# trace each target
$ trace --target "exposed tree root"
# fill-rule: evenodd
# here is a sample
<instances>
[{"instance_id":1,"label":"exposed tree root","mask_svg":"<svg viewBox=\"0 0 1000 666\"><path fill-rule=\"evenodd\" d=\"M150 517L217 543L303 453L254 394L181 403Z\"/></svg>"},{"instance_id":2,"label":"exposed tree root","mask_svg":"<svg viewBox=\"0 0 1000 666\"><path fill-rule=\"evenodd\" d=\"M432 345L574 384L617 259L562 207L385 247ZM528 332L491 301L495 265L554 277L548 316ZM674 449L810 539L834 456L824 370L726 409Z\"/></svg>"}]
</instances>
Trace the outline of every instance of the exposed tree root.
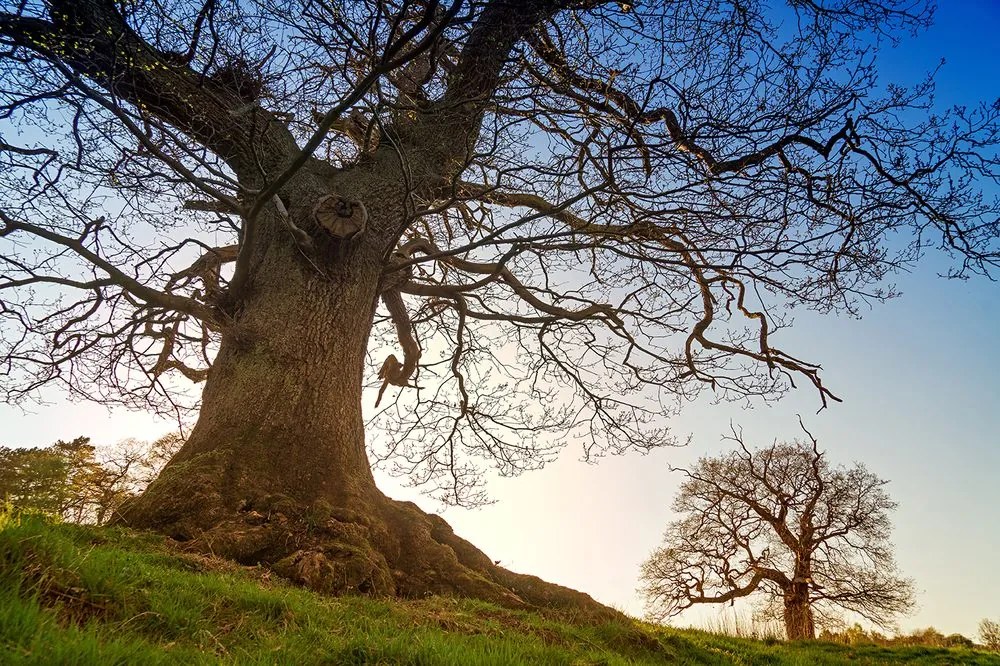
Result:
<instances>
[{"instance_id":1,"label":"exposed tree root","mask_svg":"<svg viewBox=\"0 0 1000 666\"><path fill-rule=\"evenodd\" d=\"M174 464L177 474L162 477L147 495L123 509L120 522L139 528L151 528L182 542L184 549L230 559L245 565L263 565L288 580L323 593L419 598L430 595L448 595L476 598L512 608L557 608L605 619L619 614L583 593L501 568L469 542L457 536L441 517L424 513L414 503L393 501L382 496L353 508L337 507L322 499L305 505L278 493L237 499L233 508L226 508L227 493L216 491L219 476L199 465L207 473L201 476ZM183 491L175 484L183 478Z\"/></svg>"}]
</instances>

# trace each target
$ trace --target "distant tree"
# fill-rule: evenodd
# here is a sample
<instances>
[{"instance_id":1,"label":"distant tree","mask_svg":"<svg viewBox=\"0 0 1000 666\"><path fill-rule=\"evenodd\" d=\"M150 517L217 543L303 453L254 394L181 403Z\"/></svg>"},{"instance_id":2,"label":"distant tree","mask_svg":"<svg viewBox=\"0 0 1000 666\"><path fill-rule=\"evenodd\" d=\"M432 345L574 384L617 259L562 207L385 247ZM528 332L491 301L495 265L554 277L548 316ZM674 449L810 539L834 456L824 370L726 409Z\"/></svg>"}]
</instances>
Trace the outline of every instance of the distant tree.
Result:
<instances>
[{"instance_id":1,"label":"distant tree","mask_svg":"<svg viewBox=\"0 0 1000 666\"><path fill-rule=\"evenodd\" d=\"M881 626L887 626L892 618L909 610L914 602L911 581L898 576L888 537L891 527L888 514L897 506L884 491L886 483L857 462L849 468L831 466L810 434L808 442L778 443L751 452L736 429L731 438L740 448L722 456L701 458L693 468L680 470L686 477L672 506L682 517L669 525L663 543L642 566L641 578L650 614L657 619L667 618L695 605L724 603L755 594L764 610L782 617L789 640L815 638L815 613L849 610Z\"/></svg>"},{"instance_id":2,"label":"distant tree","mask_svg":"<svg viewBox=\"0 0 1000 666\"><path fill-rule=\"evenodd\" d=\"M872 644L887 645L891 643L892 639L884 634L875 630L868 630L859 623L855 622L850 626L837 627L836 621L829 617L823 624L818 636L819 640L830 642L834 642L851 645L862 644Z\"/></svg>"},{"instance_id":3,"label":"distant tree","mask_svg":"<svg viewBox=\"0 0 1000 666\"><path fill-rule=\"evenodd\" d=\"M59 503L58 498L66 481L67 471L63 460L43 449L14 449L3 447L0 451L0 499L18 509L41 511L52 513L56 511Z\"/></svg>"},{"instance_id":4,"label":"distant tree","mask_svg":"<svg viewBox=\"0 0 1000 666\"><path fill-rule=\"evenodd\" d=\"M954 633L944 637L944 644L946 647L967 648L975 648L975 642L971 639L959 633Z\"/></svg>"},{"instance_id":5,"label":"distant tree","mask_svg":"<svg viewBox=\"0 0 1000 666\"><path fill-rule=\"evenodd\" d=\"M940 631L933 627L915 630L909 634L901 635L896 637L892 640L892 644L899 645L913 645L933 647L970 647L974 646L974 642L960 634L945 635Z\"/></svg>"},{"instance_id":6,"label":"distant tree","mask_svg":"<svg viewBox=\"0 0 1000 666\"><path fill-rule=\"evenodd\" d=\"M20 510L38 511L60 516L65 519L80 521L85 511L85 501L81 491L88 483L87 478L95 469L94 448L86 437L79 437L68 442L61 440L49 447L27 448L0 448L0 499Z\"/></svg>"},{"instance_id":7,"label":"distant tree","mask_svg":"<svg viewBox=\"0 0 1000 666\"><path fill-rule=\"evenodd\" d=\"M855 645L864 643L885 646L919 646L959 648L975 648L977 644L969 638L959 633L954 633L947 636L933 627L916 630L908 634L899 634L888 636L872 629L867 630L857 623L837 631L825 628L820 632L819 640Z\"/></svg>"},{"instance_id":8,"label":"distant tree","mask_svg":"<svg viewBox=\"0 0 1000 666\"><path fill-rule=\"evenodd\" d=\"M0 499L20 510L38 511L57 516L69 522L102 524L111 518L124 501L141 493L184 442L179 435L169 434L151 443L130 439L108 448L98 448L90 444L89 438L80 437L68 442L60 441L48 447L26 448L0 448Z\"/></svg>"},{"instance_id":9,"label":"distant tree","mask_svg":"<svg viewBox=\"0 0 1000 666\"><path fill-rule=\"evenodd\" d=\"M984 619L979 623L978 630L980 639L983 645L988 649L995 651L1000 651L1000 621L996 621L988 619Z\"/></svg>"},{"instance_id":10,"label":"distant tree","mask_svg":"<svg viewBox=\"0 0 1000 666\"><path fill-rule=\"evenodd\" d=\"M96 482L104 473L100 463L96 458L97 448L90 443L90 438L79 437L69 442L59 441L47 449L51 455L61 458L66 469L66 479L62 489L61 506L55 513L67 521L79 523L93 522L93 489Z\"/></svg>"},{"instance_id":11,"label":"distant tree","mask_svg":"<svg viewBox=\"0 0 1000 666\"><path fill-rule=\"evenodd\" d=\"M94 477L90 486L95 513L94 522L101 525L111 518L127 499L139 496L156 477L169 460L183 445L184 440L179 434L171 433L151 442L128 439L99 452L100 474Z\"/></svg>"}]
</instances>

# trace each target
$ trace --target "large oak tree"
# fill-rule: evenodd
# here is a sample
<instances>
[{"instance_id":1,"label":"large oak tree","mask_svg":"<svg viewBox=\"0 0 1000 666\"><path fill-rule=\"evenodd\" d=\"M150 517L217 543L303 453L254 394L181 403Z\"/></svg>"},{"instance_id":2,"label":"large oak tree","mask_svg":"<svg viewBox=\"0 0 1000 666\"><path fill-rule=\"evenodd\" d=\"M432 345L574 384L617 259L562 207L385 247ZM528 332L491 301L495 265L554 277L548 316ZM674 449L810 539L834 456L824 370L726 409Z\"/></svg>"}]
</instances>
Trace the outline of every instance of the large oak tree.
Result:
<instances>
[{"instance_id":1,"label":"large oak tree","mask_svg":"<svg viewBox=\"0 0 1000 666\"><path fill-rule=\"evenodd\" d=\"M985 273L997 262L997 204L978 195L979 182L996 177L997 104L930 115L931 84L880 86L874 69L878 45L930 21L928 8L908 0L731 1L455 0L4 0L0 7L0 318L5 399L17 402L55 385L86 399L199 417L183 449L122 519L244 562L263 562L315 588L410 595L449 590L514 603L574 603L572 593L503 571L433 516L385 498L375 486L369 463L384 462L447 501L477 502L484 467L510 474L545 464L568 438L580 439L588 456L670 444L662 415L707 388L723 399L774 398L799 379L815 388L823 405L837 397L820 381L819 366L777 346L785 304L851 314L860 304L892 296L883 279L936 245L955 257L956 275ZM361 401L366 380L381 388L367 447Z\"/></svg>"},{"instance_id":2,"label":"large oak tree","mask_svg":"<svg viewBox=\"0 0 1000 666\"><path fill-rule=\"evenodd\" d=\"M731 603L746 596L757 600L764 616L782 620L788 639L814 639L817 619L839 620L837 613L846 611L885 627L913 608L913 582L899 575L892 554L890 513L896 506L884 489L887 483L858 462L849 467L832 465L813 438L749 450L738 431L728 438L740 447L724 455L700 458L692 468L680 470L684 477L672 507L681 516L668 527L662 544L642 566L642 584L651 616L661 620L698 605Z\"/></svg>"}]
</instances>

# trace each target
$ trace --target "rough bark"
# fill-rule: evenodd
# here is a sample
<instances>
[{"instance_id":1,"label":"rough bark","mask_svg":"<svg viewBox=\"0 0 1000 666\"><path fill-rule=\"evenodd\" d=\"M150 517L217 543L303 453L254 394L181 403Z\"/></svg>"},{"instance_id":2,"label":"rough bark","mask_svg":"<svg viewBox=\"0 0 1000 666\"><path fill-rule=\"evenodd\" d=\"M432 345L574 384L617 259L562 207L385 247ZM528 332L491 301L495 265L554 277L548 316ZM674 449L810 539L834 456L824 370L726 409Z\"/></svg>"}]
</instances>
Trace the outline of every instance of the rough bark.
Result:
<instances>
[{"instance_id":1,"label":"rough bark","mask_svg":"<svg viewBox=\"0 0 1000 666\"><path fill-rule=\"evenodd\" d=\"M118 519L128 525L160 531L192 548L250 564L266 564L285 577L321 592L420 597L431 593L471 596L511 606L564 607L604 615L615 614L584 594L502 569L468 542L456 536L443 518L423 513L415 504L389 500L376 487L366 455L361 401L365 353L380 285L382 256L395 238L373 236L388 225L374 225L371 237L351 245L326 239L308 224L308 210L323 192L303 190L288 212L318 240L310 260L292 241L278 242L278 235L287 232L276 219L260 218L260 248L251 259L253 279L247 285L205 384L200 417L187 442L144 495L123 508ZM378 216L395 215L384 187L369 207Z\"/></svg>"},{"instance_id":2,"label":"rough bark","mask_svg":"<svg viewBox=\"0 0 1000 666\"><path fill-rule=\"evenodd\" d=\"M815 628L813 615L809 597L809 584L802 582L794 582L786 589L784 595L784 620L787 638L791 640L815 640Z\"/></svg>"}]
</instances>

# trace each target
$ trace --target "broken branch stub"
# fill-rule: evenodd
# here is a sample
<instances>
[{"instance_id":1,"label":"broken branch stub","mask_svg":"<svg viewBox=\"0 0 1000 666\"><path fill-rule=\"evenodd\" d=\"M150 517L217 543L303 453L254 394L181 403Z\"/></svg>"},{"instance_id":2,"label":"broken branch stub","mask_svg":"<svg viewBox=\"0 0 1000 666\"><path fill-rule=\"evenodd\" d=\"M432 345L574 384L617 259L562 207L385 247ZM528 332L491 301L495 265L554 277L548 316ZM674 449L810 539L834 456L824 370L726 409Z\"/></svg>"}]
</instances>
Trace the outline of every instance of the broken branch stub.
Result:
<instances>
[{"instance_id":1,"label":"broken branch stub","mask_svg":"<svg viewBox=\"0 0 1000 666\"><path fill-rule=\"evenodd\" d=\"M326 195L318 200L313 209L312 215L316 223L334 237L340 239L349 239L364 232L367 222L367 210L361 201L347 199L337 195Z\"/></svg>"}]
</instances>

